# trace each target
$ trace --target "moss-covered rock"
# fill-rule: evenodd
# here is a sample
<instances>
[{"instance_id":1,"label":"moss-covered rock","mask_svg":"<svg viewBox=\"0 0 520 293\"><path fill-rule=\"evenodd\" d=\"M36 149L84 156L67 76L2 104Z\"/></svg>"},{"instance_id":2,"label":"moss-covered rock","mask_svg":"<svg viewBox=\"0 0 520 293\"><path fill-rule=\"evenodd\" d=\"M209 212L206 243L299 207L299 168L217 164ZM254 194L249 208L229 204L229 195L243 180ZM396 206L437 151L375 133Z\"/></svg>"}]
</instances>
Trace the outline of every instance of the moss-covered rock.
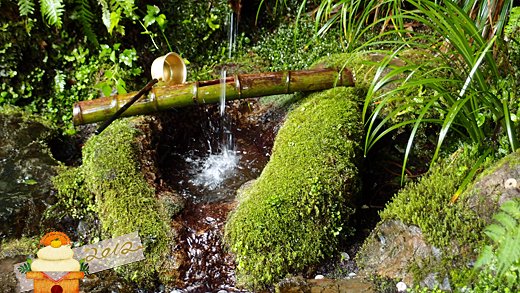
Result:
<instances>
[{"instance_id":1,"label":"moss-covered rock","mask_svg":"<svg viewBox=\"0 0 520 293\"><path fill-rule=\"evenodd\" d=\"M270 160L259 178L244 192L236 209L230 216L226 228L226 238L232 252L236 254L238 282L244 285L257 288L271 284L288 274L301 272L310 266L316 264L336 251L340 235L348 233L347 220L352 213L351 202L360 189L358 170L360 148L359 144L362 134L358 104L359 92L353 88L337 88L310 95L288 114L287 120L277 135Z\"/></svg>"},{"instance_id":2,"label":"moss-covered rock","mask_svg":"<svg viewBox=\"0 0 520 293\"><path fill-rule=\"evenodd\" d=\"M451 199L476 163L479 153L477 147L463 146L455 153L439 162L424 176L416 182L409 184L398 193L380 214L382 220L369 236L357 256L358 265L367 273L395 279L425 286L443 286L449 289L449 283L446 278L454 267L462 268L468 266L470 261L475 259L483 240L482 230L485 224L480 216L461 200L451 203ZM484 162L480 167L485 167L491 163L491 159Z\"/></svg>"},{"instance_id":3,"label":"moss-covered rock","mask_svg":"<svg viewBox=\"0 0 520 293\"><path fill-rule=\"evenodd\" d=\"M165 211L157 200L154 188L147 181L142 171L143 167L139 158L142 151L142 144L138 143L137 137L141 135L140 124L147 124L140 118L131 120L122 119L115 122L99 135L91 137L84 146L83 153L83 164L77 168L62 172L54 181L59 193L60 201L66 207L70 207L75 216L95 212L101 223L104 239L138 231L146 248L145 252L146 260L135 264L126 265L118 269L128 278L138 282L151 281L156 273L167 269L164 265L171 247L172 243L168 217Z\"/></svg>"}]
</instances>

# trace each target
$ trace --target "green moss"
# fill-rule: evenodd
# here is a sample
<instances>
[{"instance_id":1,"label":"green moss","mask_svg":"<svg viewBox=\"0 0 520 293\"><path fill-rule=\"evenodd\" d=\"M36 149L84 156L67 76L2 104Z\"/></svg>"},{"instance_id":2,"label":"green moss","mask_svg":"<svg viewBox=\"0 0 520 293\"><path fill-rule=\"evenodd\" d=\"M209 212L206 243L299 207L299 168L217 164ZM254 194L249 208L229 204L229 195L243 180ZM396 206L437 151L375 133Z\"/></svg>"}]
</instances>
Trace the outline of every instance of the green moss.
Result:
<instances>
[{"instance_id":1,"label":"green moss","mask_svg":"<svg viewBox=\"0 0 520 293\"><path fill-rule=\"evenodd\" d=\"M238 282L254 288L262 287L273 283L288 274L301 272L310 265L316 264L336 251L339 235L347 232L346 222L353 211L348 205L359 190L359 184L357 164L360 148L358 144L362 135L362 128L358 106L358 91L353 88L337 88L311 95L305 99L289 114L286 122L279 132L274 145L271 159L259 178L245 191L240 203L230 217L226 227L226 239L236 257Z\"/></svg>"},{"instance_id":2,"label":"green moss","mask_svg":"<svg viewBox=\"0 0 520 293\"><path fill-rule=\"evenodd\" d=\"M38 241L33 238L23 237L18 239L12 239L8 241L4 242L0 245L0 259L18 256L23 255L30 255L35 254L38 249Z\"/></svg>"},{"instance_id":3,"label":"green moss","mask_svg":"<svg viewBox=\"0 0 520 293\"><path fill-rule=\"evenodd\" d=\"M137 162L138 150L136 144L136 137L139 133L134 120L120 119L114 123L101 134L93 137L85 144L83 151L83 164L78 168L62 172L54 181L64 204L78 210L77 214L88 213L90 209L95 211L100 219L103 231L107 238L138 231L143 243L146 247L145 255L146 261L124 266L118 269L128 278L138 282L150 281L157 270L161 272L161 265L168 252L171 239L167 216L155 198L155 191L146 181ZM78 205L83 208L78 209Z\"/></svg>"},{"instance_id":4,"label":"green moss","mask_svg":"<svg viewBox=\"0 0 520 293\"><path fill-rule=\"evenodd\" d=\"M397 219L409 224L420 227L428 242L436 247L444 248L447 252L455 240L459 245L465 244L474 249L483 237L477 231L481 231L484 224L474 212L459 201L454 204L449 204L451 199L477 160L479 154L476 147L464 146L455 153L437 164L424 176L417 181L409 184L397 194L380 214L382 220ZM468 252L472 252L472 248Z\"/></svg>"},{"instance_id":5,"label":"green moss","mask_svg":"<svg viewBox=\"0 0 520 293\"><path fill-rule=\"evenodd\" d=\"M61 167L58 171L58 175L52 178L52 182L58 192L57 193L58 203L46 210L45 215L46 218L53 218L57 219L61 218L65 215L71 216L74 219L82 219L87 215L95 211L95 203L94 194L88 190L85 184L85 178L82 168L69 168Z\"/></svg>"},{"instance_id":6,"label":"green moss","mask_svg":"<svg viewBox=\"0 0 520 293\"><path fill-rule=\"evenodd\" d=\"M423 280L429 272L436 272L442 275L449 274L454 267L465 268L469 259L475 259L477 251L484 241L482 231L485 225L484 220L460 199L453 204L449 202L476 163L480 154L477 147L465 145L448 157L440 161L425 175L416 182L410 183L398 193L380 214L382 221L396 219L410 225L415 225L420 228L428 243L442 250L442 260L420 260L427 263L413 263L408 266L409 271L417 282ZM487 167L492 163L492 159L484 161L479 169Z\"/></svg>"}]
</instances>

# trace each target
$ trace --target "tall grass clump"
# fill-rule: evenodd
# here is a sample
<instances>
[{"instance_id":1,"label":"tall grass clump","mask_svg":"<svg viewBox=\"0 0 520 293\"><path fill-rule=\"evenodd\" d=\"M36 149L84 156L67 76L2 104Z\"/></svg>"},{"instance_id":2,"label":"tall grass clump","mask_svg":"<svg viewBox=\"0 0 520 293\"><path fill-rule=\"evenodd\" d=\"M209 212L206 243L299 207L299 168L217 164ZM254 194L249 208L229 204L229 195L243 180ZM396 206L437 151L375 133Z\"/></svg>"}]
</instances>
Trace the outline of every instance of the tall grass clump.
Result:
<instances>
[{"instance_id":1,"label":"tall grass clump","mask_svg":"<svg viewBox=\"0 0 520 293\"><path fill-rule=\"evenodd\" d=\"M479 26L464 9L449 0L440 5L432 1L413 1L407 1L413 8L393 17L403 23L418 23L424 26L424 30L406 32L407 37L395 42L401 47L388 52L388 62L382 62L366 96L363 113L363 118L367 131L365 146L365 154L379 140L385 135L404 126L412 126L410 137L406 146L403 171L418 129L422 123L433 123L439 125L438 137L432 163L437 158L449 131L457 132L465 139L479 144L483 148L496 147L495 142L502 137L506 138L502 147L510 152L519 147L517 129L512 120L516 89L513 85L501 82L507 76L500 64L498 56L504 52L500 50L502 45L501 36L496 28L486 32L486 26ZM390 60L399 57L399 49L407 47L428 51L431 59L392 68L388 66ZM390 125L403 110L413 107L417 115L413 118ZM415 98L408 95L398 95L402 92L410 92L411 88L422 89L425 94ZM393 111L382 111L387 107L393 107ZM393 90L384 90L391 84ZM387 74L382 74L384 70L391 70ZM405 30L395 30L402 34Z\"/></svg>"}]
</instances>

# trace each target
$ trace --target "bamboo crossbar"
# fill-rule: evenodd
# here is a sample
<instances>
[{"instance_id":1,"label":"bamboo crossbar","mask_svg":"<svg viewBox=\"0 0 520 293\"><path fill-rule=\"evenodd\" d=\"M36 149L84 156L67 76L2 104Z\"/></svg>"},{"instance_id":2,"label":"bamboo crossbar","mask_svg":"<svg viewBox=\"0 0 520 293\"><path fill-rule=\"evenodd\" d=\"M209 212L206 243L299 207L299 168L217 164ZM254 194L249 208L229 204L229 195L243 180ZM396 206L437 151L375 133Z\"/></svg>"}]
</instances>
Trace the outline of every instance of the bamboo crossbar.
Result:
<instances>
[{"instance_id":1,"label":"bamboo crossbar","mask_svg":"<svg viewBox=\"0 0 520 293\"><path fill-rule=\"evenodd\" d=\"M226 100L231 100L297 92L324 90L336 86L354 86L354 80L351 72L347 69L343 69L340 75L337 69L315 69L312 70L286 71L236 75L225 78L225 85ZM157 111L203 104L218 103L222 90L222 83L218 80L202 81L180 84L157 84L143 97L123 112L121 116L128 116L153 113ZM116 95L92 100L77 102L73 109L73 124L78 125L92 123L108 119L133 98L137 94L133 92L122 95Z\"/></svg>"}]
</instances>

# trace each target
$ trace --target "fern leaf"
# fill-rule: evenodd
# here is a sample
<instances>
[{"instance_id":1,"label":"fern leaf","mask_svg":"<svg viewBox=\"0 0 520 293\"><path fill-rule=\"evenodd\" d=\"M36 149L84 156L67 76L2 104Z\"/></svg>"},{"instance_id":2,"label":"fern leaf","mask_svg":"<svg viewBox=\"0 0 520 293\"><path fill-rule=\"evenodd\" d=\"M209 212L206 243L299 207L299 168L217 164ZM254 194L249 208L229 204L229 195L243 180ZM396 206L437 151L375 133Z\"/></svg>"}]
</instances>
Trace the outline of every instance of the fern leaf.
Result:
<instances>
[{"instance_id":1,"label":"fern leaf","mask_svg":"<svg viewBox=\"0 0 520 293\"><path fill-rule=\"evenodd\" d=\"M500 242L506 233L506 229L502 226L497 224L492 224L488 226L487 226L484 232L487 236L495 242Z\"/></svg>"},{"instance_id":2,"label":"fern leaf","mask_svg":"<svg viewBox=\"0 0 520 293\"><path fill-rule=\"evenodd\" d=\"M18 4L20 15L21 16L27 16L31 15L34 11L34 4L33 0L18 0Z\"/></svg>"},{"instance_id":3,"label":"fern leaf","mask_svg":"<svg viewBox=\"0 0 520 293\"><path fill-rule=\"evenodd\" d=\"M501 211L494 216L495 223L487 226L484 232L493 242L493 246L485 246L476 264L477 267L490 264L493 260L496 264L497 272L497 276L502 276L516 263L520 262L520 201L511 200L501 205ZM492 250L494 246L495 251Z\"/></svg>"},{"instance_id":4,"label":"fern leaf","mask_svg":"<svg viewBox=\"0 0 520 293\"><path fill-rule=\"evenodd\" d=\"M101 5L102 11L102 20L104 25L106 26L107 30L109 30L111 26L110 11L108 4L106 0L99 0L99 4Z\"/></svg>"},{"instance_id":5,"label":"fern leaf","mask_svg":"<svg viewBox=\"0 0 520 293\"><path fill-rule=\"evenodd\" d=\"M509 214L513 217L518 221L520 221L520 201L510 200L512 201L508 201L503 204L502 203L501 209Z\"/></svg>"},{"instance_id":6,"label":"fern leaf","mask_svg":"<svg viewBox=\"0 0 520 293\"><path fill-rule=\"evenodd\" d=\"M496 221L506 229L506 231L512 231L518 224L516 220L509 214L505 212L500 212L502 213L499 213L493 217L495 220Z\"/></svg>"},{"instance_id":7,"label":"fern leaf","mask_svg":"<svg viewBox=\"0 0 520 293\"><path fill-rule=\"evenodd\" d=\"M476 262L475 263L475 267L478 268L488 265L492 263L494 259L494 255L492 246L488 245L486 245L481 251L479 256Z\"/></svg>"},{"instance_id":8,"label":"fern leaf","mask_svg":"<svg viewBox=\"0 0 520 293\"><path fill-rule=\"evenodd\" d=\"M98 46L97 36L94 32L92 26L95 17L93 13L90 5L89 0L76 0L77 6L77 21L81 24L83 32L89 41L96 46Z\"/></svg>"},{"instance_id":9,"label":"fern leaf","mask_svg":"<svg viewBox=\"0 0 520 293\"><path fill-rule=\"evenodd\" d=\"M40 0L40 6L42 13L43 18L46 20L48 24L53 25L59 28L61 28L62 23L62 19L61 18L63 14L64 10L64 6L62 0Z\"/></svg>"},{"instance_id":10,"label":"fern leaf","mask_svg":"<svg viewBox=\"0 0 520 293\"><path fill-rule=\"evenodd\" d=\"M510 268L512 264L520 260L520 238L517 236L520 232L520 226L517 226L516 229L516 235L508 235L511 237L506 237L498 248L497 251L497 275L503 275ZM509 234L514 234L515 230L511 230Z\"/></svg>"}]
</instances>

